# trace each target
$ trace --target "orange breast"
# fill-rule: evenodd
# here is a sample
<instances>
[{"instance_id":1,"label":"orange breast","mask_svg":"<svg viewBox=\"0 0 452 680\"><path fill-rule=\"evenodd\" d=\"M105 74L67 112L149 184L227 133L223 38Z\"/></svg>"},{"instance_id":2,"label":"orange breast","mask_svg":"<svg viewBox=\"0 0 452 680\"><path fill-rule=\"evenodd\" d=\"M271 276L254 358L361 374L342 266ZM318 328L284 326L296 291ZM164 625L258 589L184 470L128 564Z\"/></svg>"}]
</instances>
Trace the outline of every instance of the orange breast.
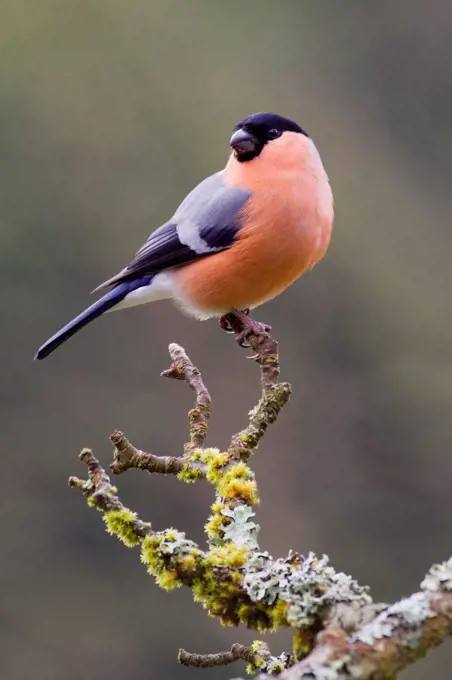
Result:
<instances>
[{"instance_id":1,"label":"orange breast","mask_svg":"<svg viewBox=\"0 0 452 680\"><path fill-rule=\"evenodd\" d=\"M221 314L236 308L254 307L278 295L324 256L330 240L333 218L333 202L328 180L319 156L311 140L297 133L285 133L282 137L268 144L257 159L247 163L238 163L232 155L223 173L228 184L249 189L253 195L244 208L242 216L243 226L233 247L181 268L177 273L177 286L185 303L199 311L202 315Z\"/></svg>"}]
</instances>

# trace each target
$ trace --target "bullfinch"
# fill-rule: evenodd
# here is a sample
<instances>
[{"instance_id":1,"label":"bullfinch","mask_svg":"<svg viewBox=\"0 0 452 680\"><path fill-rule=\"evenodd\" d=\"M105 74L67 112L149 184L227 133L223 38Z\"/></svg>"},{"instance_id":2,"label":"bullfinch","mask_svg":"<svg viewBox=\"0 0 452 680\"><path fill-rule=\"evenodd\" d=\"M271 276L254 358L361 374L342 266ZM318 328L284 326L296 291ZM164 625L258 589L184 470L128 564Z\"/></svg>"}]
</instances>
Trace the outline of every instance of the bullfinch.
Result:
<instances>
[{"instance_id":1,"label":"bullfinch","mask_svg":"<svg viewBox=\"0 0 452 680\"><path fill-rule=\"evenodd\" d=\"M324 256L330 241L334 214L331 188L319 154L310 136L294 121L272 113L256 113L241 120L234 128L230 141L231 153L224 169L210 176L193 189L179 206L171 219L155 230L126 267L93 291L108 289L104 295L55 334L38 350L35 359L43 359L83 327L106 312L153 301L171 298L185 311L199 319L236 314L244 318L249 310L277 296Z\"/></svg>"}]
</instances>

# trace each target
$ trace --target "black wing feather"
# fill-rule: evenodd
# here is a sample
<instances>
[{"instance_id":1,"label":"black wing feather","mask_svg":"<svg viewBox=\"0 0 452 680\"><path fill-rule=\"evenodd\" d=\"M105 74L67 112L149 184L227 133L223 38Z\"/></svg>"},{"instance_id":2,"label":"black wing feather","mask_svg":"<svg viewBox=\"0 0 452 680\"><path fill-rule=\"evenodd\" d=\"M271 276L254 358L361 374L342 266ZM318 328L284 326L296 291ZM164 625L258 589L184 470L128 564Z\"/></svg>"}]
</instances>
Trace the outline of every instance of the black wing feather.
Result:
<instances>
[{"instance_id":1,"label":"black wing feather","mask_svg":"<svg viewBox=\"0 0 452 680\"><path fill-rule=\"evenodd\" d=\"M178 233L176 224L168 222L157 229L140 249L126 268L127 276L134 276L153 273L189 262L201 256L188 246L181 243Z\"/></svg>"}]
</instances>

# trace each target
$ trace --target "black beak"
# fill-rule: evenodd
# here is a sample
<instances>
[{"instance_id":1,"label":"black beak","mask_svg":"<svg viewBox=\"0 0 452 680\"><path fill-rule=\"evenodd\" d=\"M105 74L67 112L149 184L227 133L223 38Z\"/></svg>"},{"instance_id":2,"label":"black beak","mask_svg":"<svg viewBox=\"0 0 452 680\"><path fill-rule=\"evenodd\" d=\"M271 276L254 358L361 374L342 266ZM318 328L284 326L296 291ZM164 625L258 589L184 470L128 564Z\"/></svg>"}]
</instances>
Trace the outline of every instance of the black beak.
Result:
<instances>
[{"instance_id":1,"label":"black beak","mask_svg":"<svg viewBox=\"0 0 452 680\"><path fill-rule=\"evenodd\" d=\"M230 140L230 145L233 149L239 158L245 156L252 157L259 146L258 140L254 137L252 133L243 128L234 132Z\"/></svg>"}]
</instances>

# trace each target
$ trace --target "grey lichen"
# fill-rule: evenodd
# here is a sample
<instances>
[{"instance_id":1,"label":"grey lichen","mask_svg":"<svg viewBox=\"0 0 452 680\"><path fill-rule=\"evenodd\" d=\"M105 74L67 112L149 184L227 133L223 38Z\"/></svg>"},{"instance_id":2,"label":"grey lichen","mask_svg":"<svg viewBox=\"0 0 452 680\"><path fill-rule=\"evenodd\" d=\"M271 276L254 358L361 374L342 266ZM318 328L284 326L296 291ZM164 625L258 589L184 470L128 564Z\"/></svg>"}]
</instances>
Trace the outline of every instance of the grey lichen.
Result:
<instances>
[{"instance_id":1,"label":"grey lichen","mask_svg":"<svg viewBox=\"0 0 452 680\"><path fill-rule=\"evenodd\" d=\"M184 583L192 583L197 568L201 565L204 555L194 542L185 538L185 534L174 529L167 530L150 534L142 541L141 552L141 560L147 567L148 572L155 577L156 581L163 589L170 590L179 587Z\"/></svg>"},{"instance_id":2,"label":"grey lichen","mask_svg":"<svg viewBox=\"0 0 452 680\"><path fill-rule=\"evenodd\" d=\"M423 623L435 615L423 593L416 593L411 596L400 601L389 607L374 620L362 627L360 631L350 638L350 641L360 641L371 646L378 640L392 637L395 631L403 630L406 634L404 637L407 645L415 644L419 636L419 632Z\"/></svg>"},{"instance_id":3,"label":"grey lichen","mask_svg":"<svg viewBox=\"0 0 452 680\"><path fill-rule=\"evenodd\" d=\"M380 640L391 636L393 628L390 621L389 621L381 616L361 628L355 635L348 638L352 642L360 641L368 645L373 645L376 640Z\"/></svg>"},{"instance_id":4,"label":"grey lichen","mask_svg":"<svg viewBox=\"0 0 452 680\"><path fill-rule=\"evenodd\" d=\"M397 617L403 626L409 628L418 627L423 623L434 615L429 603L423 593L416 593L411 596L402 600L388 608L386 613L388 617Z\"/></svg>"},{"instance_id":5,"label":"grey lichen","mask_svg":"<svg viewBox=\"0 0 452 680\"><path fill-rule=\"evenodd\" d=\"M174 529L168 529L158 534L161 538L159 545L159 551L164 555L185 555L190 553L194 550L198 549L195 543L185 537L185 533Z\"/></svg>"},{"instance_id":6,"label":"grey lichen","mask_svg":"<svg viewBox=\"0 0 452 680\"><path fill-rule=\"evenodd\" d=\"M424 579L421 584L421 589L436 592L445 592L452 591L452 557L450 559L442 563L433 565Z\"/></svg>"},{"instance_id":7,"label":"grey lichen","mask_svg":"<svg viewBox=\"0 0 452 680\"><path fill-rule=\"evenodd\" d=\"M255 553L245 566L246 571L243 582L244 588L247 593L254 602L261 601L266 604L272 605L280 594L282 588L288 585L289 568L286 564L286 560L278 559L275 562L266 550L265 552Z\"/></svg>"},{"instance_id":8,"label":"grey lichen","mask_svg":"<svg viewBox=\"0 0 452 680\"><path fill-rule=\"evenodd\" d=\"M269 675L276 675L288 667L291 659L291 655L286 652L284 652L278 656L271 656L267 659L259 666L259 670Z\"/></svg>"},{"instance_id":9,"label":"grey lichen","mask_svg":"<svg viewBox=\"0 0 452 680\"><path fill-rule=\"evenodd\" d=\"M256 515L249 506L240 505L232 509L228 507L221 510L221 514L231 519L230 523L226 526L222 526L223 534L223 540L232 542L238 547L246 547L251 550L256 550L258 546L257 536L260 528L256 523L249 520Z\"/></svg>"},{"instance_id":10,"label":"grey lichen","mask_svg":"<svg viewBox=\"0 0 452 680\"><path fill-rule=\"evenodd\" d=\"M362 587L351 577L341 572L337 572L331 567L327 555L320 558L311 552L306 559L292 552L285 559L281 558L274 560L267 552L256 554L247 562L244 579L244 587L251 600L271 605L278 599L288 603L287 620L290 625L297 628L310 626L322 616L326 607L341 602L351 603L358 606L372 603L367 587Z\"/></svg>"},{"instance_id":11,"label":"grey lichen","mask_svg":"<svg viewBox=\"0 0 452 680\"><path fill-rule=\"evenodd\" d=\"M303 680L343 680L344 677L350 678L357 677L353 672L353 668L348 668L348 663L349 657L331 662L331 666L322 666L317 668L313 668L309 673L303 673Z\"/></svg>"}]
</instances>

